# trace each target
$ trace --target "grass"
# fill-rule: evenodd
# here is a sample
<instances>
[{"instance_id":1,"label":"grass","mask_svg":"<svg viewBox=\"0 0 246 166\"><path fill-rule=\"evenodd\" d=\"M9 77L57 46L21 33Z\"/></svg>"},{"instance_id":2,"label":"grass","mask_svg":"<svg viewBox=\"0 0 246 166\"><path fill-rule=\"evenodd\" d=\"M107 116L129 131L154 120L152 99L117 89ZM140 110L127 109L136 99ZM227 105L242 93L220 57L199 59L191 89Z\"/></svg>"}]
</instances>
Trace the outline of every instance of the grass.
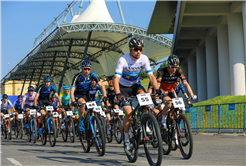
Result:
<instances>
[{"instance_id":1,"label":"grass","mask_svg":"<svg viewBox=\"0 0 246 166\"><path fill-rule=\"evenodd\" d=\"M148 76L147 78L145 78L142 80L140 80L141 84L145 89L147 93L148 88L149 80Z\"/></svg>"}]
</instances>

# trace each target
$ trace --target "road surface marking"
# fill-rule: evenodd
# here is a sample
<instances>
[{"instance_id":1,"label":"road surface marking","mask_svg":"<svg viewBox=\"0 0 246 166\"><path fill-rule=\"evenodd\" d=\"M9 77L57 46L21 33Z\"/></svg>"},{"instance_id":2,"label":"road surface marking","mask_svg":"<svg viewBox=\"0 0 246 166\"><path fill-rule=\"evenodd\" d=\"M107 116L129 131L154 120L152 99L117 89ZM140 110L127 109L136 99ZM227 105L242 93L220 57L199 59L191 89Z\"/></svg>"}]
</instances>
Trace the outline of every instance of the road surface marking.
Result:
<instances>
[{"instance_id":1,"label":"road surface marking","mask_svg":"<svg viewBox=\"0 0 246 166\"><path fill-rule=\"evenodd\" d=\"M16 160L12 158L6 158L13 163L13 164L21 166L23 164L20 163Z\"/></svg>"}]
</instances>

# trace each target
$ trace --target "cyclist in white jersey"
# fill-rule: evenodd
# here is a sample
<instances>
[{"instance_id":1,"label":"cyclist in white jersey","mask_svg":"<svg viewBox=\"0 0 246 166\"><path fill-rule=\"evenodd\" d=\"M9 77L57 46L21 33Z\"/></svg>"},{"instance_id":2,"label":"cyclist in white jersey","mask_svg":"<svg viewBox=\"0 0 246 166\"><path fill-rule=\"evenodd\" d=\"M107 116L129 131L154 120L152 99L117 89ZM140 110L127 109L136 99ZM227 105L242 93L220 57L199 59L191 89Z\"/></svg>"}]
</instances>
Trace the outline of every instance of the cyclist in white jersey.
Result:
<instances>
[{"instance_id":1,"label":"cyclist in white jersey","mask_svg":"<svg viewBox=\"0 0 246 166\"><path fill-rule=\"evenodd\" d=\"M8 96L9 95L5 94L4 93L3 98L4 99L0 100L1 114L1 125L2 123L4 114L11 114L11 110L10 112L9 107L10 105L12 109L12 112L15 112L15 109L13 105L9 99L8 101Z\"/></svg>"},{"instance_id":2,"label":"cyclist in white jersey","mask_svg":"<svg viewBox=\"0 0 246 166\"><path fill-rule=\"evenodd\" d=\"M30 110L31 107L32 109L34 105L34 101L36 94L36 92L34 92L34 88L33 86L29 86L28 89L28 93L27 93L23 96L22 101L21 108L24 109L24 106L26 110ZM28 121L30 111L28 111L24 117L24 120L25 118L27 123ZM27 124L26 125L28 128Z\"/></svg>"},{"instance_id":3,"label":"cyclist in white jersey","mask_svg":"<svg viewBox=\"0 0 246 166\"><path fill-rule=\"evenodd\" d=\"M123 107L123 109L125 113L125 117L123 121L125 140L124 139L125 150L126 154L130 154L129 150L130 150L129 136L130 122L131 118L132 110L130 103L124 101L124 97L136 96L137 94L146 93L144 87L140 84L139 80L139 76L142 69L144 68L149 78L151 83L158 94L160 94L158 87L158 85L154 75L151 69L148 57L145 55L141 54L142 50L143 50L144 44L143 40L137 37L135 37L130 40L129 45L129 49L130 53L126 54L119 58L115 71L114 84L116 96L119 101L123 101L121 103Z\"/></svg>"}]
</instances>

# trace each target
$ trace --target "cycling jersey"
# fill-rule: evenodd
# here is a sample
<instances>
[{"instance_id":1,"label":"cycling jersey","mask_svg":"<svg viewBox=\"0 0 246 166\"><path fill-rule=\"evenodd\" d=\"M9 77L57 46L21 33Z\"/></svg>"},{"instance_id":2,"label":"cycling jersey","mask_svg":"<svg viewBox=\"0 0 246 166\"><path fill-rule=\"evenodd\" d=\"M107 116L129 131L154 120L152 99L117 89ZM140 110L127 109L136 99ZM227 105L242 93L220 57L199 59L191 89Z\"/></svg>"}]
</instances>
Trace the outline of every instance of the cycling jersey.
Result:
<instances>
[{"instance_id":1,"label":"cycling jersey","mask_svg":"<svg viewBox=\"0 0 246 166\"><path fill-rule=\"evenodd\" d=\"M74 76L71 87L75 88L75 96L76 94L81 95L88 94L89 92L92 80L95 80L97 84L100 80L97 74L91 71L87 77L85 79L82 75L82 72L80 72Z\"/></svg>"},{"instance_id":2,"label":"cycling jersey","mask_svg":"<svg viewBox=\"0 0 246 166\"><path fill-rule=\"evenodd\" d=\"M96 101L96 93L98 90L101 94L102 92L102 91L98 84L97 84L93 87L94 88L90 87L90 92L89 90L91 101Z\"/></svg>"},{"instance_id":3,"label":"cycling jersey","mask_svg":"<svg viewBox=\"0 0 246 166\"><path fill-rule=\"evenodd\" d=\"M23 102L19 103L17 99L14 103L14 105L13 105L16 110L20 110L21 108L21 103Z\"/></svg>"},{"instance_id":4,"label":"cycling jersey","mask_svg":"<svg viewBox=\"0 0 246 166\"><path fill-rule=\"evenodd\" d=\"M116 95L114 90L110 90L110 88L107 88L106 91L107 96L109 99L109 103L112 103L110 104L114 103L115 95Z\"/></svg>"},{"instance_id":5,"label":"cycling jersey","mask_svg":"<svg viewBox=\"0 0 246 166\"><path fill-rule=\"evenodd\" d=\"M174 91L174 87L173 89L176 80L179 76L180 78L183 82L186 81L186 78L183 74L182 69L178 68L177 69L175 73L170 76L170 74L168 72L167 67L164 68L158 69L158 71L157 82L160 83L160 88L158 89L163 89L164 91L170 93L168 92L172 92Z\"/></svg>"},{"instance_id":6,"label":"cycling jersey","mask_svg":"<svg viewBox=\"0 0 246 166\"><path fill-rule=\"evenodd\" d=\"M6 104L4 104L3 98L0 102L1 108L1 110L8 110L9 106L12 105L11 101L9 100L8 99Z\"/></svg>"},{"instance_id":7,"label":"cycling jersey","mask_svg":"<svg viewBox=\"0 0 246 166\"><path fill-rule=\"evenodd\" d=\"M179 91L181 90L183 94L186 93L184 86L180 83L175 90L175 91L178 96Z\"/></svg>"},{"instance_id":8,"label":"cycling jersey","mask_svg":"<svg viewBox=\"0 0 246 166\"><path fill-rule=\"evenodd\" d=\"M119 58L115 71L115 77L120 77L120 79L119 83L124 86L129 87L130 87L139 82L139 76L142 69L144 68L147 74L147 75L152 74L152 71L150 65L149 60L147 56L142 54L141 53L140 58L135 61L131 59L130 54L131 53L128 53Z\"/></svg>"},{"instance_id":9,"label":"cycling jersey","mask_svg":"<svg viewBox=\"0 0 246 166\"><path fill-rule=\"evenodd\" d=\"M64 105L69 105L70 99L71 99L70 95L70 91L68 95L66 95L64 91L62 92L61 92L59 96L62 102L62 105L66 106Z\"/></svg>"},{"instance_id":10,"label":"cycling jersey","mask_svg":"<svg viewBox=\"0 0 246 166\"><path fill-rule=\"evenodd\" d=\"M54 85L50 84L51 85L47 88L46 89L45 84L41 84L38 90L37 94L39 94L39 100L45 100L43 99L48 100L49 100L49 95L53 90L53 93L56 93L56 89Z\"/></svg>"},{"instance_id":11,"label":"cycling jersey","mask_svg":"<svg viewBox=\"0 0 246 166\"><path fill-rule=\"evenodd\" d=\"M54 103L52 99L51 102L50 102L52 106L57 106L57 104L58 100L56 98Z\"/></svg>"},{"instance_id":12,"label":"cycling jersey","mask_svg":"<svg viewBox=\"0 0 246 166\"><path fill-rule=\"evenodd\" d=\"M34 100L37 93L35 92L34 91L32 97L30 97L29 93L27 93L23 96L22 100L26 102L24 103L30 106L33 106L34 104Z\"/></svg>"}]
</instances>

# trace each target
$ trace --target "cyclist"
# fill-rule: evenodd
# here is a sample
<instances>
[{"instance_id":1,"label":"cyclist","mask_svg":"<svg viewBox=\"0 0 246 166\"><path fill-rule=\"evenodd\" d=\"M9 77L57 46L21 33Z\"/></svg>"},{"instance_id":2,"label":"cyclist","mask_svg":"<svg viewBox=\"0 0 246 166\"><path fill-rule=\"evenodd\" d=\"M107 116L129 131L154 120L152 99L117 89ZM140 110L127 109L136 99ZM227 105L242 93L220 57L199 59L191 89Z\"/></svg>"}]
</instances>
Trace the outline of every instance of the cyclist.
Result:
<instances>
[{"instance_id":1,"label":"cyclist","mask_svg":"<svg viewBox=\"0 0 246 166\"><path fill-rule=\"evenodd\" d=\"M9 107L10 105L13 113L15 110L14 106L13 105L9 99L8 101L8 96L9 95L5 94L4 93L3 98L0 102L1 108L1 125L2 123L4 114L11 114L10 109L9 111Z\"/></svg>"},{"instance_id":2,"label":"cyclist","mask_svg":"<svg viewBox=\"0 0 246 166\"><path fill-rule=\"evenodd\" d=\"M52 79L49 75L45 75L43 81L44 79L44 84L41 84L35 97L34 104L36 107L38 102L40 107L41 107L40 113L41 113L39 129L39 134L42 135L42 125L44 117L46 115L46 111L45 113L43 106L47 106L51 105L49 97L50 93L53 91L54 94L58 100L61 105L61 101L56 90L55 86L49 83L53 80ZM52 110L51 113L52 115Z\"/></svg>"},{"instance_id":3,"label":"cyclist","mask_svg":"<svg viewBox=\"0 0 246 166\"><path fill-rule=\"evenodd\" d=\"M55 95L53 93L52 98L50 102L52 106L59 106L59 103Z\"/></svg>"},{"instance_id":4,"label":"cyclist","mask_svg":"<svg viewBox=\"0 0 246 166\"><path fill-rule=\"evenodd\" d=\"M185 98L188 98L188 96L184 87L180 82L180 79L178 78L175 83L174 87L176 95L178 96L180 90L181 90ZM188 102L188 106L192 107L193 106L189 100Z\"/></svg>"},{"instance_id":5,"label":"cyclist","mask_svg":"<svg viewBox=\"0 0 246 166\"><path fill-rule=\"evenodd\" d=\"M21 108L24 109L24 106L26 110L29 110L26 112L26 116L25 114L24 119L26 119L26 126L28 129L28 122L30 111L29 112L30 108L32 108L34 105L34 100L37 93L35 91L34 93L34 88L33 86L29 86L28 88L28 92L23 96L22 101Z\"/></svg>"},{"instance_id":6,"label":"cyclist","mask_svg":"<svg viewBox=\"0 0 246 166\"><path fill-rule=\"evenodd\" d=\"M89 92L92 80L94 79L101 89L103 93L103 100L106 100L106 92L105 88L99 78L97 74L91 71L91 62L88 60L83 60L81 63L81 67L82 71L75 75L72 82L71 89L71 99L73 107L75 104L76 106L76 102L81 103L85 103L89 101L91 101ZM83 118L85 111L85 106L84 106L80 108L79 109L79 131L83 131L85 130L83 124Z\"/></svg>"},{"instance_id":7,"label":"cyclist","mask_svg":"<svg viewBox=\"0 0 246 166\"><path fill-rule=\"evenodd\" d=\"M122 101L121 103L123 107L123 109L125 113L125 117L123 121L124 131L125 140L124 141L124 147L126 154L130 154L129 149L130 151L129 135L130 123L132 111L132 109L129 102L124 101L124 97L128 97L132 95L136 96L135 95L146 92L144 88L140 83L139 80L139 76L142 69L145 68L145 70L155 90L159 93L157 82L153 73L151 69L149 60L147 56L143 54L142 53L142 49L143 51L144 44L143 40L137 37L133 37L129 42L129 49L130 53L128 53L119 58L115 69L114 86L117 99L117 100Z\"/></svg>"},{"instance_id":8,"label":"cyclist","mask_svg":"<svg viewBox=\"0 0 246 166\"><path fill-rule=\"evenodd\" d=\"M90 92L89 90L91 101L96 101L96 94L98 91L99 95L99 98L101 93L102 95L102 90L101 89L94 79L91 81Z\"/></svg>"},{"instance_id":9,"label":"cyclist","mask_svg":"<svg viewBox=\"0 0 246 166\"><path fill-rule=\"evenodd\" d=\"M106 93L109 100L107 101L106 101L108 106L113 109L113 108L118 109L119 109L118 104L117 106L114 102L116 94L114 88L113 80L111 80L108 82L109 88L106 89ZM109 123L111 119L111 113L112 112L108 111L106 113L107 120L106 124L107 128L107 135L110 134L109 129L110 131L110 127Z\"/></svg>"},{"instance_id":10,"label":"cyclist","mask_svg":"<svg viewBox=\"0 0 246 166\"><path fill-rule=\"evenodd\" d=\"M22 113L21 109L22 99L22 95L18 95L18 99L15 101L13 105L14 105L16 113L17 116L19 114L17 113Z\"/></svg>"}]
</instances>

